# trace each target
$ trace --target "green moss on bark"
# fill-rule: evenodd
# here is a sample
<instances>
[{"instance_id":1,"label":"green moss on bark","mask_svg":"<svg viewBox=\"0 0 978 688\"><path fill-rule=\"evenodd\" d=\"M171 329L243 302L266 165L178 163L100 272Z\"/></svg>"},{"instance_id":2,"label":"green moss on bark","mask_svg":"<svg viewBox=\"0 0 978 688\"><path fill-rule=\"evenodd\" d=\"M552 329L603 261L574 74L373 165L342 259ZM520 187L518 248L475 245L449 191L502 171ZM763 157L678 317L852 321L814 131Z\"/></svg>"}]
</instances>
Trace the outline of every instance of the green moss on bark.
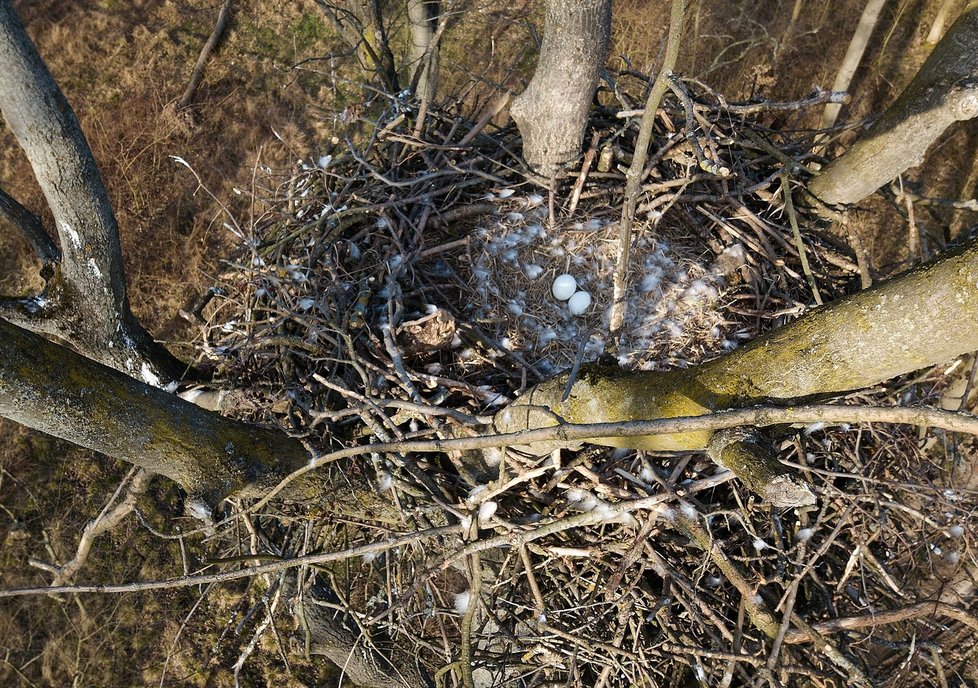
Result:
<instances>
[{"instance_id":1,"label":"green moss on bark","mask_svg":"<svg viewBox=\"0 0 978 688\"><path fill-rule=\"evenodd\" d=\"M212 503L231 494L262 492L293 470L304 466L310 457L300 442L282 432L241 423L204 410L162 390L137 381L6 322L0 320L0 413L25 425L169 477L190 492Z\"/></svg>"},{"instance_id":2,"label":"green moss on bark","mask_svg":"<svg viewBox=\"0 0 978 688\"><path fill-rule=\"evenodd\" d=\"M508 432L571 423L616 422L703 414L713 410L764 403L780 403L855 390L944 361L978 348L978 243L975 239L940 259L840 301L815 310L733 352L691 369L663 372L624 372L616 368L593 366L583 368L566 401L561 401L568 377L565 373L537 386L495 417L497 429ZM650 450L699 450L708 446L710 432L677 435L595 438L596 443Z\"/></svg>"}]
</instances>

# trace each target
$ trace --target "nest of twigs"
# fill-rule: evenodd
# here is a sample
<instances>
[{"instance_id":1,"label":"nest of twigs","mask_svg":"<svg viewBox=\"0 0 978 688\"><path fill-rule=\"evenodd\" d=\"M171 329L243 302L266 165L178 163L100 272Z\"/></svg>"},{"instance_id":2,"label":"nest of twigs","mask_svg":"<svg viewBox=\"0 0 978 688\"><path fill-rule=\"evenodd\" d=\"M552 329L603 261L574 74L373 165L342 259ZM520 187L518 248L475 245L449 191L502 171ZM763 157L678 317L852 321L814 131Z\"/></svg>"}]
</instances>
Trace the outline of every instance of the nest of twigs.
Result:
<instances>
[{"instance_id":1,"label":"nest of twigs","mask_svg":"<svg viewBox=\"0 0 978 688\"><path fill-rule=\"evenodd\" d=\"M550 686L837 685L866 679L902 685L959 685L975 676L974 622L944 614L943 602L971 600L973 474L970 449L938 434L879 427L824 430L814 426L781 431L781 459L802 468L820 500L815 511L773 512L700 454L657 454L592 449L537 460L501 450L485 452L489 474L472 471L456 455L371 454L338 470L362 476L391 509L339 514L329 506L299 529L282 506L263 508L261 539L224 534L229 554L252 554L257 542L276 556L351 549L396 534L418 533L413 543L347 559L330 569L330 584L364 639L390 637L448 685L461 685L459 661L470 662L476 685ZM377 441L466 436L484 431L486 416L542 375L608 353L607 319L618 215L638 120L613 106L596 111L588 135L594 167L572 169L551 193L534 188L523 179L516 131L430 108L421 124L412 103L391 99L360 141L337 141L258 195L254 222L238 225L243 250L215 284L220 293L206 311L206 356L230 385L254 390L253 416L280 421L320 451ZM801 182L814 162L815 133L801 128L808 106L820 102L728 104L698 84L688 84L696 119L688 122L683 103L667 98L658 121L636 229L626 332L617 360L628 367L691 366L803 312L819 296L830 301L858 283L856 264L846 245L826 231L793 232L784 203L784 171ZM572 272L594 300L584 317L573 316L548 293L554 275ZM933 402L944 384L939 371L871 393ZM680 504L699 516L710 547L696 546L668 515ZM774 639L754 626L746 608L764 604L781 625ZM728 169L729 175L710 174L687 146L690 127L708 158ZM581 519L614 504L642 503L625 518ZM434 526L460 523L462 535L428 536Z\"/></svg>"}]
</instances>

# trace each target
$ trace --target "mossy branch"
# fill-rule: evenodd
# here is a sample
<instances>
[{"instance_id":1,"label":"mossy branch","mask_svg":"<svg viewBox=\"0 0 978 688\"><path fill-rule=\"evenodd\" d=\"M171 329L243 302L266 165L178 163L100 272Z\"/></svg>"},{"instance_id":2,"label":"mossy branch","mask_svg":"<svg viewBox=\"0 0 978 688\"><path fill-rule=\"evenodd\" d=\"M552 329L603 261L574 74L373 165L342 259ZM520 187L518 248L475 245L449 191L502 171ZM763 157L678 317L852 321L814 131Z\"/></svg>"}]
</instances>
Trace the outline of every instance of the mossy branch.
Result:
<instances>
[{"instance_id":1,"label":"mossy branch","mask_svg":"<svg viewBox=\"0 0 978 688\"><path fill-rule=\"evenodd\" d=\"M24 425L130 463L174 480L193 496L210 507L231 494L259 496L286 475L309 462L310 455L300 442L279 430L248 425L205 410L159 388L148 385L0 319L0 414Z\"/></svg>"},{"instance_id":2,"label":"mossy branch","mask_svg":"<svg viewBox=\"0 0 978 688\"><path fill-rule=\"evenodd\" d=\"M928 148L952 123L978 117L978 0L971 0L900 96L853 146L823 169L809 185L809 191L828 205L852 204L867 196L912 166L921 164Z\"/></svg>"},{"instance_id":3,"label":"mossy branch","mask_svg":"<svg viewBox=\"0 0 978 688\"><path fill-rule=\"evenodd\" d=\"M856 390L950 359L978 348L978 240L974 240L930 263L810 313L755 340L740 349L688 370L627 372L613 367L585 367L566 396L566 373L537 385L496 416L496 429L507 433L571 423L608 423L702 415L712 411L774 402L780 404ZM601 444L650 450L705 450L711 441L712 429L691 429L683 433L641 436L607 435L591 440ZM533 451L546 451L552 443L541 443ZM756 475L771 474L758 465ZM739 453L745 459L752 452Z\"/></svg>"}]
</instances>

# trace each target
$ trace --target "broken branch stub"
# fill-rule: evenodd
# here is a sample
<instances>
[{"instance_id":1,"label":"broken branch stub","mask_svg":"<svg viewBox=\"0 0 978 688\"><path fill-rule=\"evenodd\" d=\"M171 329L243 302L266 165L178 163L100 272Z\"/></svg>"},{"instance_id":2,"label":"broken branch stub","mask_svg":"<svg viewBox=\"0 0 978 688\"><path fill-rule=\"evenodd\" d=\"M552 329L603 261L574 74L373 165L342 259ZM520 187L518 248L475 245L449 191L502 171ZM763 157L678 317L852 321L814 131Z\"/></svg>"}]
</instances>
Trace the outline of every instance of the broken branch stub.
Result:
<instances>
[{"instance_id":1,"label":"broken branch stub","mask_svg":"<svg viewBox=\"0 0 978 688\"><path fill-rule=\"evenodd\" d=\"M734 472L748 488L761 495L768 503L780 508L807 506L816 504L816 498L810 487L793 472L778 461L770 445L755 430L747 428L732 428L715 432L707 447L707 454L713 462Z\"/></svg>"},{"instance_id":2,"label":"broken branch stub","mask_svg":"<svg viewBox=\"0 0 978 688\"><path fill-rule=\"evenodd\" d=\"M783 404L801 399L853 391L947 360L978 348L978 237L958 249L947 252L936 260L846 298L814 310L732 352L687 370L631 372L597 365L584 367L565 401L566 372L536 386L494 417L496 429L502 433L574 423L615 422L706 414L712 411L766 403ZM603 445L650 450L703 450L709 447L713 434L709 430L677 434L630 437L603 436L592 441ZM776 486L759 487L758 479L766 470L755 463L733 470L762 494ZM554 443L533 445L534 452L553 449Z\"/></svg>"}]
</instances>

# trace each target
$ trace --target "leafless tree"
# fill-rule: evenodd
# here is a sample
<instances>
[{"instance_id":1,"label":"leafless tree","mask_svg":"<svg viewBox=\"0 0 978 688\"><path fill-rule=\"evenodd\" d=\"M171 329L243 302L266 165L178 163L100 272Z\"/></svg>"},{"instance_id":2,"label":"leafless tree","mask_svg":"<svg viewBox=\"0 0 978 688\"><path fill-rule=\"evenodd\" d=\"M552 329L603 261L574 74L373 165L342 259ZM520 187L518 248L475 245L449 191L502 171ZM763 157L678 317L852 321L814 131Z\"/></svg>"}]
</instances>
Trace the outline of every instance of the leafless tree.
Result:
<instances>
[{"instance_id":1,"label":"leafless tree","mask_svg":"<svg viewBox=\"0 0 978 688\"><path fill-rule=\"evenodd\" d=\"M282 432L235 422L197 407L160 388L183 374L187 367L154 340L133 315L129 306L117 223L96 164L73 111L50 74L8 0L0 1L0 105L5 121L24 150L55 219L60 250L35 215L10 196L0 191L0 210L6 219L25 233L42 263L46 286L40 294L3 300L0 324L4 345L0 351L0 414L26 425L172 478L204 506L212 506L230 494L268 486L309 459L302 445ZM74 350L40 337L50 335L68 343Z\"/></svg>"},{"instance_id":2,"label":"leafless tree","mask_svg":"<svg viewBox=\"0 0 978 688\"><path fill-rule=\"evenodd\" d=\"M129 309L116 221L79 124L7 0L0 0L0 109L32 165L56 222L60 250L36 216L10 196L0 191L0 213L26 235L42 264L46 287L41 294L4 300L0 329L0 415L161 474L184 487L201 516L227 496L263 496L288 474L309 468L311 458L302 444L281 431L234 422L184 401L160 388L180 376L183 366L147 333ZM974 241L931 264L805 316L736 351L695 368L665 373L629 373L603 368L586 368L575 381L567 373L537 386L495 417L498 432L530 431L563 423L614 422L703 415L718 410L767 402L788 405L797 400L858 389L975 349L978 338L978 244ZM550 0L540 61L531 83L512 111L524 135L524 153L537 175L549 178L577 154L610 34L609 0ZM701 429L658 435L593 437L597 443L648 449L705 450L775 505L804 505L812 500L807 486L775 461L753 430L719 431ZM427 678L396 654L358 647L359 637L326 603L301 610L312 650L345 665L352 676L365 686L424 686ZM350 43L365 53L387 88L395 93L400 82L382 24L379 1L328 9L340 29L352 28ZM945 98L927 112L967 110L973 67L957 39L935 50L934 67L921 69L922 86L908 88L911 95L942 85L966 95ZM432 68L434 2L411 2L418 39L414 56L419 71ZM832 166L813 183L811 190L828 201L847 202L831 194ZM969 32L978 3L972 2L947 37ZM902 164L915 155L880 135L883 153L895 147ZM414 73L420 89L431 97L435 73ZM315 486L321 499L330 492L327 478ZM907 112L917 112L920 98L908 96ZM552 448L542 441L530 443L533 450ZM298 482L292 494L310 496ZM60 338L75 350L55 343L44 336ZM548 440L564 440L556 430Z\"/></svg>"}]
</instances>

